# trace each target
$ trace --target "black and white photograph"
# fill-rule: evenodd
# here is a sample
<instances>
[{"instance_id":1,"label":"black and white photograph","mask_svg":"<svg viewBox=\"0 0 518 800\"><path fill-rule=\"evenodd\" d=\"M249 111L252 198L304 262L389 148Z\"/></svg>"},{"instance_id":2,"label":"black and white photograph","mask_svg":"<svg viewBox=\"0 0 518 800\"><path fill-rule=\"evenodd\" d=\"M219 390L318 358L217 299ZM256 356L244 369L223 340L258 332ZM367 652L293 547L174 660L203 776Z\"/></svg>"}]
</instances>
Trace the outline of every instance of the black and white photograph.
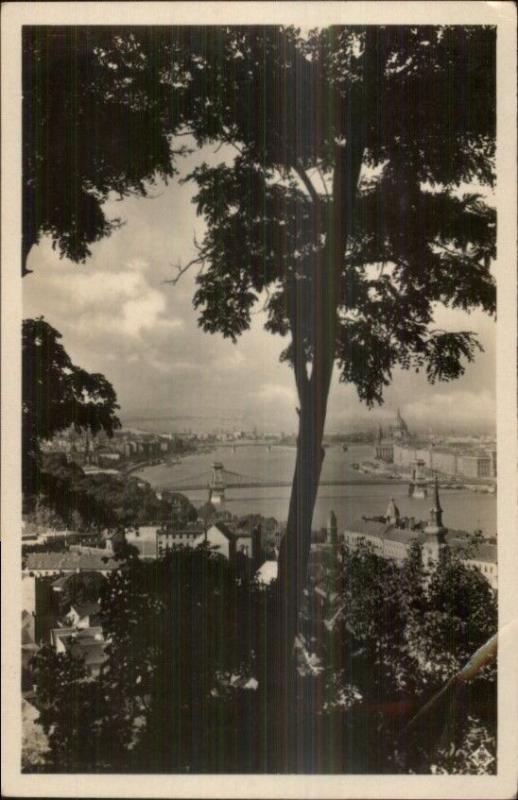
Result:
<instances>
[{"instance_id":1,"label":"black and white photograph","mask_svg":"<svg viewBox=\"0 0 518 800\"><path fill-rule=\"evenodd\" d=\"M19 82L4 89L4 106L20 123L13 147L15 201L3 206L10 288L3 290L2 471L13 500L3 498L2 537L8 552L9 619L10 699L19 717L12 728L9 765L36 797L52 777L64 778L55 796L83 796L76 777L95 778L99 796L124 796L109 783L116 775L134 797L146 775L182 781L212 776L199 796L226 796L222 777L241 776L240 797L259 775L272 783L298 775L298 795L255 788L256 796L354 796L347 781L366 797L386 779L387 796L414 797L406 781L427 778L423 796L477 797L475 778L486 779L484 797L510 797L518 707L510 662L518 651L516 616L516 102L514 73L504 66L502 43L516 36L514 3L199 3L84 3L20 3L13 71ZM336 783L303 784L316 776Z\"/></svg>"}]
</instances>

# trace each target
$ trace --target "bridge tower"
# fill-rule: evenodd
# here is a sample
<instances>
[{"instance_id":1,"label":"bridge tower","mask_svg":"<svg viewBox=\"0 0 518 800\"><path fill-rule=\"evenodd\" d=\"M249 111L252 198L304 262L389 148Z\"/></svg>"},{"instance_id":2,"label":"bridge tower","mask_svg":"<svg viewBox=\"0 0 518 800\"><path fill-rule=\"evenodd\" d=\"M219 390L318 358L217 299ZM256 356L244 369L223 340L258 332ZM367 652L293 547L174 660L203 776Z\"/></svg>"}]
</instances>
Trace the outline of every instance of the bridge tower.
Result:
<instances>
[{"instance_id":1,"label":"bridge tower","mask_svg":"<svg viewBox=\"0 0 518 800\"><path fill-rule=\"evenodd\" d=\"M413 470L413 477L409 487L410 491L409 492L412 497L416 499L423 499L427 497L427 487L425 478L424 478L422 470L426 463L421 459L417 459L415 463L415 467Z\"/></svg>"},{"instance_id":2,"label":"bridge tower","mask_svg":"<svg viewBox=\"0 0 518 800\"><path fill-rule=\"evenodd\" d=\"M223 464L220 462L214 462L212 466L212 471L211 480L209 484L209 502L216 506L222 506L225 500L225 485L223 475Z\"/></svg>"}]
</instances>

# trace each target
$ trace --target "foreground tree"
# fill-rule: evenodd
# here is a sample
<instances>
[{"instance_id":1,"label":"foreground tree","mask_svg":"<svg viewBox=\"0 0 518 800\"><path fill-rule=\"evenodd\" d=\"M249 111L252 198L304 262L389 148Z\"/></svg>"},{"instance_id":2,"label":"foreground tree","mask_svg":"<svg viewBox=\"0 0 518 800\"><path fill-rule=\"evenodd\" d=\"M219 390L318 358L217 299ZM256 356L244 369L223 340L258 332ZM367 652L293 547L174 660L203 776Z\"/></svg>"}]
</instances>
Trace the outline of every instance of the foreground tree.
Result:
<instances>
[{"instance_id":1,"label":"foreground tree","mask_svg":"<svg viewBox=\"0 0 518 800\"><path fill-rule=\"evenodd\" d=\"M50 740L44 771L203 772L264 772L266 760L263 742L257 740L254 684L245 686L253 676L256 639L263 634L267 592L247 583L226 560L203 546L197 549L177 548L161 560L144 563L136 557L121 559L121 569L111 574L101 589L101 615L107 658L101 674L93 680L76 656L56 654L49 645L41 649L35 659L39 721Z\"/></svg>"},{"instance_id":2,"label":"foreground tree","mask_svg":"<svg viewBox=\"0 0 518 800\"><path fill-rule=\"evenodd\" d=\"M342 765L344 771L395 772L463 771L484 770L483 759L477 764L477 746L483 742L490 753L486 767L494 768L496 740L496 668L494 653L475 668L465 669L472 658L497 632L497 603L495 594L481 572L462 563L454 552L445 551L425 582L420 545L414 545L402 566L380 557L366 543L353 549L343 548L336 581L331 582L328 596L334 598L322 612L314 605L305 626L307 647L318 655L321 671L315 680L321 685L316 695L327 699L323 711L331 726L338 718L335 757L350 756Z\"/></svg>"},{"instance_id":3,"label":"foreground tree","mask_svg":"<svg viewBox=\"0 0 518 800\"><path fill-rule=\"evenodd\" d=\"M459 377L478 346L471 331L446 332L432 327L435 303L468 310L478 306L492 314L495 307L495 289L488 265L495 254L495 215L478 194L455 191L463 181L492 185L494 145L494 31L480 28L338 28L314 32L303 42L293 30L265 29L231 30L219 36L220 57L211 53L203 62L211 104L200 120L192 123L200 144L217 135L240 150L233 163L198 167L190 177L198 187L196 203L208 226L197 260L202 266L194 301L202 328L235 339L250 325L252 307L264 293L268 330L292 338L283 357L293 366L299 402L298 448L286 533L280 551L275 643L278 669L269 675L281 693L275 704L291 720L295 699L290 686L279 687L289 667L306 578L312 518L324 453L322 445L328 395L335 361L342 381L353 383L365 403L379 402L395 367L423 369L431 382Z\"/></svg>"},{"instance_id":4,"label":"foreground tree","mask_svg":"<svg viewBox=\"0 0 518 800\"><path fill-rule=\"evenodd\" d=\"M36 659L37 693L40 722L50 739L45 771L199 772L270 772L272 765L267 738L263 737L262 702L257 686L263 638L270 636L265 622L269 592L247 581L228 561L203 546L195 550L178 547L162 560L144 563L135 557L121 559L121 568L105 580L75 577L66 584L67 601L100 598L107 657L102 674L92 681L75 657L54 654L49 646L42 649ZM367 547L344 551L332 588L339 595L330 614L309 608L304 633L310 650L316 647L317 668L303 669L316 660L299 657L299 670L304 691L299 742L305 772L324 773L470 771L486 772L494 768L496 718L494 658L488 658L483 670L465 669L468 649L496 634L496 599L483 576L452 558L438 564L427 589L421 583L420 561L411 555L401 567L377 556ZM445 599L440 590L445 568L452 596ZM455 599L466 592L471 596L469 608ZM408 594L417 580L422 592Z\"/></svg>"},{"instance_id":5,"label":"foreground tree","mask_svg":"<svg viewBox=\"0 0 518 800\"><path fill-rule=\"evenodd\" d=\"M89 256L92 243L111 233L121 220L106 218L102 205L111 192L121 197L133 192L144 196L157 175L166 179L174 173L169 135L170 127L171 76L166 71L170 51L168 34L147 35L146 28L139 28L138 39L127 29L96 27L25 26L23 34L23 136L24 171L23 186L22 274L28 273L27 258L31 249L43 235L49 235L60 254L81 262Z\"/></svg>"},{"instance_id":6,"label":"foreground tree","mask_svg":"<svg viewBox=\"0 0 518 800\"><path fill-rule=\"evenodd\" d=\"M274 746L285 769L296 756L297 707L293 652L306 577L312 519L324 453L322 443L329 390L335 363L342 381L353 383L364 402L379 403L396 367L423 369L430 381L457 379L479 345L469 329L455 333L434 329L434 308L439 302L454 308L495 310L495 289L489 266L495 254L495 215L479 194L461 192L462 183L492 186L495 136L495 30L482 27L335 27L300 36L296 30L269 27L199 28L116 32L99 48L91 41L89 54L112 73L96 72L113 116L120 112L111 104L118 101L129 114L143 105L150 127L135 128L139 147L189 132L199 147L214 141L231 145L239 152L232 163L198 167L189 178L197 185L196 204L208 227L194 262L201 266L194 302L202 329L235 339L250 326L252 307L263 297L268 330L291 338L283 356L293 367L298 395L299 428L297 454L286 533L280 550L276 610L272 616L265 674L261 676L278 717L284 743ZM114 155L96 142L85 148L103 168L102 198L122 174L121 188L135 187ZM77 259L87 251L67 247L67 224L36 221L31 228L50 232L62 251ZM80 215L75 215L74 231L88 231ZM91 114L99 114L99 95L93 95ZM156 170L165 175L170 169L162 160ZM86 177L80 186L97 186L95 179ZM81 132L73 141L88 142ZM64 199L55 199L61 213Z\"/></svg>"},{"instance_id":7,"label":"foreground tree","mask_svg":"<svg viewBox=\"0 0 518 800\"><path fill-rule=\"evenodd\" d=\"M77 430L89 430L94 433L104 430L110 435L121 425L116 415L118 406L114 389L103 375L87 372L73 363L60 342L61 334L42 318L24 320L22 335L22 462L24 494L29 497L37 491L41 457L40 442L51 438L55 434L72 426Z\"/></svg>"}]
</instances>

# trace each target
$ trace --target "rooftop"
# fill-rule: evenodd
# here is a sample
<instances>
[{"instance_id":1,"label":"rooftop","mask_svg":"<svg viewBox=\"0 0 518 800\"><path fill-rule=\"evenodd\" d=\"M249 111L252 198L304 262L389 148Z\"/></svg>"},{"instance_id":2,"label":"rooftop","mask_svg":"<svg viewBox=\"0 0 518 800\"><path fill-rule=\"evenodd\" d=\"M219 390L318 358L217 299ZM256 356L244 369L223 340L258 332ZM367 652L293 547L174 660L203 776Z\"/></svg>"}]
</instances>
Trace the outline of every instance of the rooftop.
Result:
<instances>
[{"instance_id":1,"label":"rooftop","mask_svg":"<svg viewBox=\"0 0 518 800\"><path fill-rule=\"evenodd\" d=\"M256 578L258 582L264 585L268 585L277 579L278 573L278 565L277 561L273 560L268 560L270 561L265 561L257 571L256 574Z\"/></svg>"},{"instance_id":2,"label":"rooftop","mask_svg":"<svg viewBox=\"0 0 518 800\"><path fill-rule=\"evenodd\" d=\"M96 601L85 601L84 603L80 603L72 602L70 610L75 611L80 619L82 619L88 616L97 616L100 611L100 604Z\"/></svg>"},{"instance_id":3,"label":"rooftop","mask_svg":"<svg viewBox=\"0 0 518 800\"><path fill-rule=\"evenodd\" d=\"M75 657L84 661L86 667L96 667L101 665L106 659L105 648L105 642L102 629L99 625L80 630L76 628L60 628L51 630L51 637L53 641L60 639L68 651Z\"/></svg>"},{"instance_id":4,"label":"rooftop","mask_svg":"<svg viewBox=\"0 0 518 800\"><path fill-rule=\"evenodd\" d=\"M418 523L413 529L406 527L401 527L375 520L363 519L353 523L347 527L346 532L375 537L383 540L399 542L408 546L413 541L423 542L426 538L422 523ZM497 545L489 542L481 542L473 557L466 560L481 561L492 563L497 563ZM446 543L454 550L467 546L471 538L469 534L465 531L454 529L449 529L446 534Z\"/></svg>"},{"instance_id":5,"label":"rooftop","mask_svg":"<svg viewBox=\"0 0 518 800\"><path fill-rule=\"evenodd\" d=\"M119 562L110 556L108 552L98 549L95 553L90 550L86 552L66 551L68 552L43 552L29 553L26 558L26 562L25 571L76 571L80 570L101 571L116 569L120 566Z\"/></svg>"}]
</instances>

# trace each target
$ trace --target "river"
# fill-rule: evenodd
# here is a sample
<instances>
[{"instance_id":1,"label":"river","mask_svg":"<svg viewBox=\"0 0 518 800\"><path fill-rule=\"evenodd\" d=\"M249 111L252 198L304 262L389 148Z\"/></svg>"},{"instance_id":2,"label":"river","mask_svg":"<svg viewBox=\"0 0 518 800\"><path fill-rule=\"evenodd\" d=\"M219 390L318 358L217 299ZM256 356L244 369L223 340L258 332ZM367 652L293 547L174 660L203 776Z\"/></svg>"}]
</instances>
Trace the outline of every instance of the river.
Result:
<instances>
[{"instance_id":1,"label":"river","mask_svg":"<svg viewBox=\"0 0 518 800\"><path fill-rule=\"evenodd\" d=\"M351 464L373 459L372 445L350 445L345 453L340 446L330 446L326 452L312 526L317 529L325 525L331 509L336 513L339 530L364 515L383 515L391 496L395 499L402 515L414 516L416 520L428 518L432 498L417 499L409 498L407 485L399 483L377 484L353 468ZM212 462L221 460L225 470L253 480L284 483L291 481L295 459L295 447L273 445L271 449L261 446L218 447L208 453L199 453L185 457L175 465L162 464L147 467L135 473L156 488L173 488L184 492L196 507L208 500L207 489L183 489L182 486L207 485L210 478ZM476 493L466 490L442 490L441 501L444 511L444 522L447 527L470 531L481 529L487 537L496 535L496 496ZM227 487L226 492L226 508L235 515L258 513L283 521L287 518L290 486L277 486L246 488ZM350 485L325 485L327 481L343 481L351 481Z\"/></svg>"}]
</instances>

